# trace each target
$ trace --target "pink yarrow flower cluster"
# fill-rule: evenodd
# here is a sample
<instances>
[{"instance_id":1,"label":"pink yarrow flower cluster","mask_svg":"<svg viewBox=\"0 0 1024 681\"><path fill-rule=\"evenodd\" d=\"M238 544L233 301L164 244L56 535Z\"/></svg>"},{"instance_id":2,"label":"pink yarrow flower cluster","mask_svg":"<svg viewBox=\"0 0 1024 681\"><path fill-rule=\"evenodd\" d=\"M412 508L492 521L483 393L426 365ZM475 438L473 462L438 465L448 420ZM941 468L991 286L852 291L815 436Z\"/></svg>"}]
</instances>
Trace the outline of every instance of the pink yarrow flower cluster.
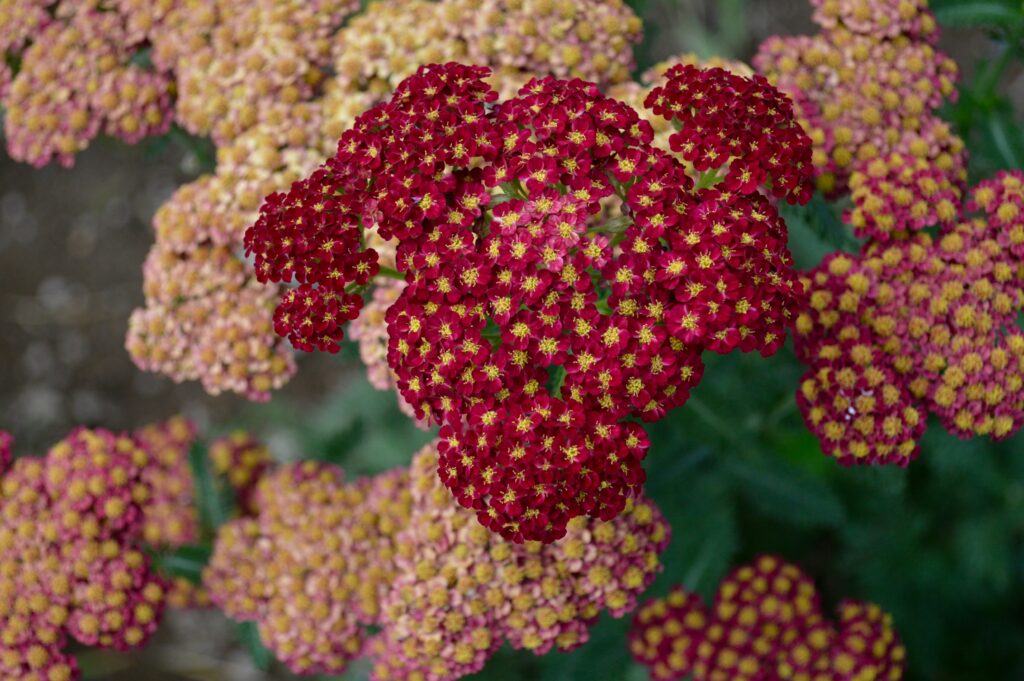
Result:
<instances>
[{"instance_id":1,"label":"pink yarrow flower cluster","mask_svg":"<svg viewBox=\"0 0 1024 681\"><path fill-rule=\"evenodd\" d=\"M134 431L133 437L151 456L143 471L143 479L151 491L151 497L143 508L143 536L148 547L159 552L199 544L208 539L202 531L196 499L196 486L190 454L197 441L197 429L192 422L181 416L175 416L165 421L147 425ZM270 467L270 455L266 447L245 431L236 431L210 441L208 451L208 462L217 481L222 481L234 497L234 507L242 517L255 514L255 491L257 483ZM210 607L210 597L205 587L181 576L165 575L167 586L167 605L178 610Z\"/></svg>"},{"instance_id":2,"label":"pink yarrow flower cluster","mask_svg":"<svg viewBox=\"0 0 1024 681\"><path fill-rule=\"evenodd\" d=\"M854 179L868 171L870 163L896 153L908 159L923 160L927 166L937 168L958 186L967 178L964 144L933 111L946 99L955 99L956 64L933 46L939 37L936 22L925 1L853 0L811 0L816 9L814 17L824 30L816 36L772 37L765 41L753 61L754 66L795 100L800 119L814 141L814 161L819 188L831 194L845 193Z\"/></svg>"},{"instance_id":3,"label":"pink yarrow flower cluster","mask_svg":"<svg viewBox=\"0 0 1024 681\"><path fill-rule=\"evenodd\" d=\"M630 651L656 681L677 681L688 677L696 681L771 681L875 679L879 681L897 681L902 678L906 653L893 628L892 618L876 605L848 600L839 603L836 622L826 620L815 585L798 567L773 556L759 556L754 562L736 569L720 585L710 608L697 596L677 586L667 597L648 601L636 613L629 636Z\"/></svg>"},{"instance_id":4,"label":"pink yarrow flower cluster","mask_svg":"<svg viewBox=\"0 0 1024 681\"><path fill-rule=\"evenodd\" d=\"M606 84L627 80L633 64L632 45L640 39L641 21L623 0L604 0L581 4L567 1L528 3L495 0L484 3L455 0L380 0L370 4L347 0L215 0L207 2L124 0L1 0L0 15L0 100L9 112L6 134L12 156L41 166L56 158L66 166L101 130L131 142L166 131L172 119L192 134L211 137L218 146L230 144L245 132L303 103L324 107L326 130L348 125L357 114L386 95L421 64L460 58L496 68L495 84L503 91L512 91L535 72L580 77Z\"/></svg>"},{"instance_id":5,"label":"pink yarrow flower cluster","mask_svg":"<svg viewBox=\"0 0 1024 681\"><path fill-rule=\"evenodd\" d=\"M551 541L563 535L568 521L579 514L611 519L642 483L647 437L631 416L652 422L683 402L702 374L701 351L757 350L768 356L780 346L800 291L786 246L785 224L758 186L769 183L775 196L793 201L807 200L811 170L809 141L795 123L789 101L763 80L681 65L647 99L655 113L682 123L671 142L697 170L698 187L680 159L651 145L652 130L629 106L603 96L583 81L534 80L504 103L486 83L487 69L450 64L426 67L400 85L393 99L366 112L342 138L336 155L286 194L270 195L245 239L261 281L299 284L285 293L275 313L275 328L299 349L336 351L346 322L356 318L363 304L360 292L380 270L375 251L362 248L362 230L371 227L384 239L397 239L396 263L407 284L388 312L389 364L398 377L398 388L419 416L442 424L439 475L463 505L475 509L481 522L509 538ZM619 197L624 217L614 224L591 223L609 197Z\"/></svg>"},{"instance_id":6,"label":"pink yarrow flower cluster","mask_svg":"<svg viewBox=\"0 0 1024 681\"><path fill-rule=\"evenodd\" d=\"M367 634L366 627L379 623L381 595L394 578L394 537L409 520L410 497L407 472L400 471L346 484L341 468L313 461L282 466L265 477L259 484L257 494L258 516L231 521L219 530L211 560L203 576L214 603L234 619L257 622L262 640L293 672L339 674L361 653Z\"/></svg>"},{"instance_id":7,"label":"pink yarrow flower cluster","mask_svg":"<svg viewBox=\"0 0 1024 681\"><path fill-rule=\"evenodd\" d=\"M195 498L195 481L189 452L197 441L197 429L192 422L181 416L175 416L165 421L148 425L134 431L133 436L150 455L150 460L143 471L144 480L152 493L143 510L143 530L146 543L155 548L175 548L199 542L202 538ZM235 507L243 516L256 513L255 490L260 480L269 471L272 461L268 448L248 432L239 430L209 441L207 458L213 475L223 481L234 497Z\"/></svg>"},{"instance_id":8,"label":"pink yarrow flower cluster","mask_svg":"<svg viewBox=\"0 0 1024 681\"><path fill-rule=\"evenodd\" d=\"M65 166L101 132L132 144L147 136L165 133L171 124L171 80L168 76L132 63L140 40L130 34L125 15L102 10L91 3L17 1L0 3L0 63L6 54L19 55L20 70L12 76L5 62L0 71L0 96L5 113L4 130L8 152L15 158L40 167L55 159Z\"/></svg>"},{"instance_id":9,"label":"pink yarrow flower cluster","mask_svg":"<svg viewBox=\"0 0 1024 681\"><path fill-rule=\"evenodd\" d=\"M239 238L228 218L233 212L222 210L226 190L219 177L207 176L180 188L154 217L157 240L143 268L146 307L133 311L125 344L135 363L142 369L164 373L177 381L200 380L212 395L229 390L256 400L269 399L270 391L284 384L296 370L290 350L278 341L273 331L272 312L276 292L257 284L248 266L234 250Z\"/></svg>"},{"instance_id":10,"label":"pink yarrow flower cluster","mask_svg":"<svg viewBox=\"0 0 1024 681\"><path fill-rule=\"evenodd\" d=\"M196 440L197 432L193 423L180 415L163 422L150 424L136 430L133 434L136 440L149 454L149 461L143 470L143 477L151 492L150 497L143 509L143 535L147 544L154 548L176 547L197 543L200 538L198 512L194 502L195 486L188 457L189 449Z\"/></svg>"},{"instance_id":11,"label":"pink yarrow flower cluster","mask_svg":"<svg viewBox=\"0 0 1024 681\"><path fill-rule=\"evenodd\" d=\"M362 111L388 96L397 83L424 63L469 58L497 67L492 83L503 92L513 92L534 73L582 76L608 85L626 79L633 64L631 47L640 37L640 20L622 0L541 3L386 0L368 4L345 0L217 0L213 2L145 2L141 0L0 0L0 105L7 110L7 139L13 156L42 165L57 157L66 166L101 131L131 141L166 132L171 120L192 134L211 137L218 148L216 179L200 178L186 195L171 197L171 212L189 211L188 198L197 202L191 228L180 229L162 212L155 225L159 240L145 269L147 302L132 318L126 344L139 367L182 381L199 380L213 395L227 390L262 401L294 374L292 360L270 332L270 290L247 286L252 271L232 258L241 234L236 229L251 222L262 198L307 174L331 153L341 132ZM233 274L197 291L165 285L167 276L192 282L209 267L222 267ZM205 239L209 234L221 249L212 249Z\"/></svg>"},{"instance_id":12,"label":"pink yarrow flower cluster","mask_svg":"<svg viewBox=\"0 0 1024 681\"><path fill-rule=\"evenodd\" d=\"M436 446L427 446L414 457L410 467L347 484L336 467L309 462L282 467L261 482L258 493L260 513L255 519L233 521L221 529L206 577L214 600L234 618L257 621L262 641L297 673L341 673L351 660L367 655L373 664L371 678L380 681L403 679L453 680L480 670L504 642L542 654L554 649L569 650L585 643L590 627L604 608L617 617L635 608L636 599L660 569L658 557L668 543L668 527L657 508L643 497L630 501L627 511L610 522L576 518L564 540L555 544L509 542L479 526L471 512L460 508L435 476L438 457Z\"/></svg>"},{"instance_id":13,"label":"pink yarrow flower cluster","mask_svg":"<svg viewBox=\"0 0 1024 681\"><path fill-rule=\"evenodd\" d=\"M25 457L17 459L0 480L0 675L3 679L69 681L79 677L76 661L66 650L71 639L88 646L126 650L143 645L155 630L162 612L165 596L164 581L151 570L149 559L141 549L143 510L150 493L142 475L149 458L132 438L104 431L79 428L53 447L45 458Z\"/></svg>"},{"instance_id":14,"label":"pink yarrow flower cluster","mask_svg":"<svg viewBox=\"0 0 1024 681\"><path fill-rule=\"evenodd\" d=\"M1024 187L1024 174L1014 170L975 186L968 212L961 212L956 221L942 226L935 238L925 233L903 236L890 242L869 242L858 255L833 254L806 276L810 303L794 322L797 355L810 366L797 395L798 403L811 430L818 436L826 453L845 463L893 463L905 466L918 452L917 440L924 431L926 413L934 413L946 429L963 439L984 434L998 440L1011 436L1024 424L1024 336L1017 324L1024 296L1021 261L1024 225L1020 210Z\"/></svg>"}]
</instances>

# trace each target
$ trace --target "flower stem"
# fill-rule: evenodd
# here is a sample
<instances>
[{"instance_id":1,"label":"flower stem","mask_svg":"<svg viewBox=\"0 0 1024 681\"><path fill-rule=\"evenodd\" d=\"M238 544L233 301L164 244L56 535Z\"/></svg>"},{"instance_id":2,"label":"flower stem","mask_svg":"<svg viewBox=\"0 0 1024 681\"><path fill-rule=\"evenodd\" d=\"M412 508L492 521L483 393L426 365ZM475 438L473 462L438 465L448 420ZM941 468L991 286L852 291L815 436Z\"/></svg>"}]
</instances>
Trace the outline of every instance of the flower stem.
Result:
<instances>
[{"instance_id":1,"label":"flower stem","mask_svg":"<svg viewBox=\"0 0 1024 681\"><path fill-rule=\"evenodd\" d=\"M381 265L377 276L382 276L394 279L401 280L405 280L405 274L401 272L396 269Z\"/></svg>"}]
</instances>

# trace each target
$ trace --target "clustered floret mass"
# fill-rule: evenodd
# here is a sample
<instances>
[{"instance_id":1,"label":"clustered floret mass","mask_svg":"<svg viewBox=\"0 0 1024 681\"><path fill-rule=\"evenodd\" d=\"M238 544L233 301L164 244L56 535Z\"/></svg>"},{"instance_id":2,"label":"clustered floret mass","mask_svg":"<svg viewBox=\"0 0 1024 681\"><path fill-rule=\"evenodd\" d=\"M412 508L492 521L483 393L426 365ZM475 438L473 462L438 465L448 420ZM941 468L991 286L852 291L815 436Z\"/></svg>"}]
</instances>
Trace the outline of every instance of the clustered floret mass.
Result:
<instances>
[{"instance_id":1,"label":"clustered floret mass","mask_svg":"<svg viewBox=\"0 0 1024 681\"><path fill-rule=\"evenodd\" d=\"M197 432L193 423L180 415L163 422L150 424L137 429L133 434L136 440L149 454L149 461L143 469L143 478L150 491L150 496L143 509L142 533L146 544L155 548L173 548L198 543L200 537L198 513L194 500L195 485L188 458L189 449L196 440Z\"/></svg>"},{"instance_id":2,"label":"clustered floret mass","mask_svg":"<svg viewBox=\"0 0 1024 681\"><path fill-rule=\"evenodd\" d=\"M955 99L956 64L933 46L939 37L935 20L924 0L813 0L816 21L824 28L817 36L772 37L765 41L752 62L757 70L793 97L803 125L815 142L814 161L820 189L837 196L846 191L854 178L867 172L871 162L898 153L909 159L919 159L942 171L951 181L962 183L967 172L963 143L933 111L945 99Z\"/></svg>"},{"instance_id":3,"label":"clustered floret mass","mask_svg":"<svg viewBox=\"0 0 1024 681\"><path fill-rule=\"evenodd\" d=\"M229 191L218 176L207 176L180 188L157 212L154 218L157 240L143 267L146 307L136 310L130 317L126 345L136 364L145 370L159 371L177 380L200 380L213 395L228 389L255 399L268 399L271 390L284 384L295 371L294 358L273 334L271 313L277 292L256 282L247 263L237 254L238 231L229 221L235 213L223 205L231 201Z\"/></svg>"},{"instance_id":4,"label":"clustered floret mass","mask_svg":"<svg viewBox=\"0 0 1024 681\"><path fill-rule=\"evenodd\" d=\"M654 113L651 109L646 108L644 104L648 96L655 87L664 86L667 80L666 75L671 68L677 65L692 65L704 68L721 68L739 76L750 77L755 75L751 67L741 62L712 57L704 60L691 52L672 56L656 64L642 74L637 82L632 80L614 84L604 90L609 96L627 104L652 126L654 137L652 143L659 149L671 151L669 139L676 129L672 121Z\"/></svg>"},{"instance_id":5,"label":"clustered floret mass","mask_svg":"<svg viewBox=\"0 0 1024 681\"><path fill-rule=\"evenodd\" d=\"M0 92L8 151L20 161L69 164L100 133L134 142L177 125L217 145L217 170L180 189L153 218L157 241L144 267L146 306L133 315L126 344L139 367L264 400L296 371L285 337L298 349L337 351L346 322L376 388L398 388L401 407L423 424L440 424L439 439L404 469L348 484L334 466L311 462L272 469L266 449L242 432L212 443L210 461L235 494L241 516L222 527L207 577L213 600L235 618L256 621L263 641L297 673L339 673L356 657L369 656L375 679L449 680L476 672L503 642L538 653L580 646L601 609L621 617L653 578L669 529L641 490L648 442L640 421L655 421L684 402L703 374L702 352L776 351L792 327L798 357L808 365L796 401L825 452L842 463L909 463L931 413L957 436L1007 438L1024 424L1024 336L1016 322L1024 305L1024 171L1005 172L967 191L965 145L934 110L955 96L956 65L936 48L938 29L925 0L813 0L818 36L768 39L753 62L767 79L738 64L678 57L627 83L641 23L622 0L380 0L363 7L353 0L216 0L0 0ZM12 459L10 435L0 438L0 677L29 681L77 678L67 641L124 649L140 645L152 632L164 603L191 607L208 599L205 589L154 575L140 545L169 550L201 540L188 454L196 429L179 417L123 436L79 428L42 459ZM725 579L711 608L680 588L644 607L635 619L630 648L658 680L899 680L905 655L887 615L874 605L843 601L835 624L824 619L814 586L798 568L766 555ZM807 202L813 178L829 198L850 197L843 219L864 242L856 253L835 253L800 278L793 271L777 201Z\"/></svg>"},{"instance_id":6,"label":"clustered floret mass","mask_svg":"<svg viewBox=\"0 0 1024 681\"><path fill-rule=\"evenodd\" d=\"M197 441L197 429L192 422L179 415L162 422L147 425L134 431L133 437L149 453L149 460L142 473L144 482L150 488L150 498L143 507L142 535L148 548L158 552L173 551L182 547L199 545L210 539L202 529L196 499L196 484L189 453ZM260 478L269 470L271 459L267 448L245 431L236 431L210 441L207 461L217 484L222 482L233 498L235 511L242 516L255 514L255 488ZM210 607L210 600L206 588L181 575L164 574L167 589L166 600L169 607L180 610Z\"/></svg>"},{"instance_id":7,"label":"clustered floret mass","mask_svg":"<svg viewBox=\"0 0 1024 681\"><path fill-rule=\"evenodd\" d=\"M874 159L864 169L853 174L850 181L851 196L854 207L845 213L844 219L852 228L855 236L883 241L909 231L916 231L942 224L946 225L957 220L962 199L961 183L925 160L894 152L887 157Z\"/></svg>"},{"instance_id":8,"label":"clustered floret mass","mask_svg":"<svg viewBox=\"0 0 1024 681\"><path fill-rule=\"evenodd\" d=\"M195 497L196 484L189 452L197 441L197 429L192 422L180 415L161 422L148 425L134 431L133 436L151 457L143 470L143 478L150 490L150 498L143 508L143 536L149 546L159 549L180 547L199 543L202 537ZM218 482L222 481L233 498L235 509L242 515L256 514L255 490L259 481L270 468L272 459L268 448L248 432L239 430L210 440L207 457L211 472Z\"/></svg>"},{"instance_id":9,"label":"clustered floret mass","mask_svg":"<svg viewBox=\"0 0 1024 681\"><path fill-rule=\"evenodd\" d=\"M819 36L768 39L754 62L792 96L815 141L815 163L820 187L835 196L849 190L853 205L843 216L857 237L865 239L856 254L837 252L806 274L807 304L794 322L797 355L809 366L797 395L798 406L826 453L845 463L890 463L905 466L915 455L930 412L950 431L963 439L984 434L1000 440L1019 430L1023 421L1021 334L1016 322L1023 303L1020 244L1024 225L1017 208L1021 177L1016 171L979 184L967 200L965 145L933 111L946 98L955 99L955 65L933 47L939 34L926 2L885 3L872 0L815 0L815 18L825 29Z\"/></svg>"},{"instance_id":10,"label":"clustered floret mass","mask_svg":"<svg viewBox=\"0 0 1024 681\"><path fill-rule=\"evenodd\" d=\"M374 680L448 681L479 671L504 642L538 654L575 648L587 640L589 627L604 608L617 617L635 608L636 599L660 569L658 556L668 543L668 528L654 504L642 497L630 501L627 512L610 521L576 518L564 540L556 544L508 542L478 525L471 512L460 508L436 478L438 452L432 444L416 454L410 467L347 483L339 468L316 462L284 465L262 480L258 489L259 516L233 521L221 529L205 579L214 601L235 619L256 621L262 641L294 672L340 674L352 659L369 656Z\"/></svg>"},{"instance_id":11,"label":"clustered floret mass","mask_svg":"<svg viewBox=\"0 0 1024 681\"><path fill-rule=\"evenodd\" d=\"M251 266L238 256L243 227L252 222L263 197L308 174L336 148L337 139L362 111L390 95L395 86L424 63L471 57L496 68L490 82L501 92L512 93L536 72L585 77L604 85L625 80L632 66L632 45L640 38L640 20L622 0L579 3L562 1L496 1L483 5L455 0L378 0L362 10L352 0L319 0L315 4L286 0L145 3L122 0L104 11L123 15L132 35L149 40L149 56L157 72L174 76L174 120L191 133L211 136L218 148L216 173L199 179L172 197L154 221L157 240L146 268L146 305L132 316L126 345L138 366L178 380L200 380L210 393L230 391L263 401L295 373L294 359L271 331L273 288L254 285ZM203 281L214 267L231 274Z\"/></svg>"},{"instance_id":12,"label":"clustered floret mass","mask_svg":"<svg viewBox=\"0 0 1024 681\"><path fill-rule=\"evenodd\" d=\"M13 158L41 166L55 159L66 166L101 132L131 143L166 132L172 121L171 102L172 79L167 75L135 64L135 58L146 35L131 32L128 14L113 10L116 3L42 0L6 0L0 3L0 94L5 112L4 127L7 149ZM20 68L13 76L5 58L19 56Z\"/></svg>"},{"instance_id":13,"label":"clustered floret mass","mask_svg":"<svg viewBox=\"0 0 1024 681\"><path fill-rule=\"evenodd\" d=\"M956 222L943 226L935 237L926 233L908 234L891 242L869 242L858 255L835 253L806 276L810 303L794 322L797 355L810 366L796 397L810 428L819 437L826 452L844 463L906 463L918 453L917 441L925 427L926 413L934 413L946 429L963 439L984 434L998 440L1010 436L1024 424L1024 336L1016 323L1024 305L1024 278L1022 266L1024 174L1012 170L975 186L969 207L975 214L962 214Z\"/></svg>"},{"instance_id":14,"label":"clustered floret mass","mask_svg":"<svg viewBox=\"0 0 1024 681\"><path fill-rule=\"evenodd\" d=\"M53 447L44 458L19 457L0 478L0 677L14 681L69 681L79 677L76 661L66 650L71 639L85 645L126 650L143 645L157 627L166 597L164 581L152 571L149 558L142 550L143 509L151 494L143 476L149 455L129 436L79 428Z\"/></svg>"},{"instance_id":15,"label":"clustered floret mass","mask_svg":"<svg viewBox=\"0 0 1024 681\"><path fill-rule=\"evenodd\" d=\"M286 193L270 195L245 239L261 281L299 284L286 290L275 312L275 329L300 349L337 351L345 323L355 318L364 304L360 292L379 271L377 253L363 246L363 228L397 241L396 262L407 283L388 310L388 363L397 375L399 391L420 417L441 424L440 475L462 504L476 510L482 523L509 538L555 540L574 516L613 517L642 483L647 438L634 417L653 422L684 401L702 374L701 352L743 350L772 354L782 343L801 291L786 246L785 224L759 187L794 203L809 198L810 142L794 121L790 101L763 80L685 65L674 68L646 100L655 114L682 124L669 143L694 170L673 153L652 146L652 129L635 111L580 80L535 79L504 103L485 82L488 69L451 64L425 67L399 86L393 99L368 110L342 138L336 155ZM622 217L611 223L592 220L613 196L620 200Z\"/></svg>"},{"instance_id":16,"label":"clustered floret mass","mask_svg":"<svg viewBox=\"0 0 1024 681\"><path fill-rule=\"evenodd\" d=\"M655 681L675 681L688 678L698 681L897 681L902 678L905 662L905 650L893 628L891 617L874 604L845 600L837 607L837 622L826 620L815 585L798 567L766 554L732 572L720 585L710 608L696 595L676 586L667 597L647 601L635 614L629 636L629 648L636 660L648 668Z\"/></svg>"}]
</instances>

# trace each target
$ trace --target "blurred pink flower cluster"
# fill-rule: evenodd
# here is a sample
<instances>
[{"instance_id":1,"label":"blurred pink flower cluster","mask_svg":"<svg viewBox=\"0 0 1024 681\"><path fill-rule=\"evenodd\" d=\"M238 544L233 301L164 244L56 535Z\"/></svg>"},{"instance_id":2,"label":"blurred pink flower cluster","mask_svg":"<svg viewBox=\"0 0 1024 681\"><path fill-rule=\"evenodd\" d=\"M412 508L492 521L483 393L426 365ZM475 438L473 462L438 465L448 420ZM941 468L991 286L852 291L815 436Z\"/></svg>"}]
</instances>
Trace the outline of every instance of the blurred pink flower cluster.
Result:
<instances>
[{"instance_id":1,"label":"blurred pink flower cluster","mask_svg":"<svg viewBox=\"0 0 1024 681\"><path fill-rule=\"evenodd\" d=\"M797 567L775 556L761 555L750 564L739 567L722 581L709 608L699 596L677 587L666 597L647 601L635 615L629 637L631 654L659 681L677 681L686 677L698 681L850 681L857 680L898 681L903 675L906 651L893 628L891 616L872 604L846 600L838 606L838 622L827 621L814 583Z\"/></svg>"},{"instance_id":2,"label":"blurred pink flower cluster","mask_svg":"<svg viewBox=\"0 0 1024 681\"><path fill-rule=\"evenodd\" d=\"M204 580L215 603L236 619L256 621L262 641L294 671L301 673L341 673L352 659L369 655L374 679L455 679L479 670L504 642L537 654L574 648L587 640L589 627L603 609L618 617L635 608L636 599L661 568L658 557L668 543L668 527L655 506L643 496L631 502L626 512L608 522L577 517L564 540L552 545L507 542L480 525L472 512L461 508L436 477L437 451L430 445L415 455L411 467L348 483L336 466L311 462L282 466L262 480L257 491L258 517L233 521L221 529Z\"/></svg>"},{"instance_id":3,"label":"blurred pink flower cluster","mask_svg":"<svg viewBox=\"0 0 1024 681\"><path fill-rule=\"evenodd\" d=\"M886 0L811 0L816 9L814 18L823 28L817 36L770 37L761 46L753 61L755 68L794 98L803 124L814 142L819 188L832 195L846 192L857 173L866 173L870 162L897 152L913 159L921 159L961 184L965 177L964 144L933 111L946 99L956 99L956 64L935 47L939 31L925 0L909 0L897 3Z\"/></svg>"},{"instance_id":4,"label":"blurred pink flower cluster","mask_svg":"<svg viewBox=\"0 0 1024 681\"><path fill-rule=\"evenodd\" d=\"M632 46L640 37L640 21L621 0L588 3L491 1L484 6L459 0L381 0L358 13L359 3L343 0L300 3L293 0L199 3L169 0L157 8L139 2L118 5L152 36L151 59L157 71L175 74L175 121L191 133L211 136L217 147L217 170L180 189L154 218L156 242L144 269L146 302L131 318L126 345L137 365L179 381L199 380L211 394L230 391L261 401L295 374L294 358L272 332L272 309L281 289L256 285L251 266L240 254L241 236L265 197L307 174L332 153L341 134L363 110L385 98L402 79L424 63L472 56L495 66L494 86L511 93L536 72L579 76L607 84L626 80L632 67ZM369 311L360 326L362 354L372 358L374 345L386 340L382 319ZM387 387L388 376L380 362L369 369L375 386Z\"/></svg>"},{"instance_id":5,"label":"blurred pink flower cluster","mask_svg":"<svg viewBox=\"0 0 1024 681\"><path fill-rule=\"evenodd\" d=\"M939 29L924 0L811 0L823 32L813 37L772 38L764 42L753 63L792 96L814 142L818 187L834 198L849 192L852 205L842 215L855 236L865 240L856 253L833 253L806 275L807 303L794 321L797 356L809 366L797 394L798 405L825 452L843 463L892 463L904 466L917 455L929 412L936 415L947 430L964 439L984 434L998 440L1014 434L1024 423L1024 342L1015 321L1021 310L1023 221L1018 211L1022 185L1020 173L1004 173L975 187L972 201L966 201L966 145L934 111L946 99L955 100L956 65L935 48Z\"/></svg>"},{"instance_id":6,"label":"blurred pink flower cluster","mask_svg":"<svg viewBox=\"0 0 1024 681\"><path fill-rule=\"evenodd\" d=\"M1024 240L1024 174L1014 170L974 187L970 212L957 213L957 221L943 226L935 237L923 232L907 234L890 242L868 242L858 254L833 253L805 277L810 302L794 323L797 355L809 365L796 399L812 432L818 436L826 453L845 463L893 463L905 466L916 454L928 411L936 415L946 429L962 438L986 435L998 440L1008 437L1024 426L1024 335L1016 324L1024 298L1022 257Z\"/></svg>"},{"instance_id":7,"label":"blurred pink flower cluster","mask_svg":"<svg viewBox=\"0 0 1024 681\"><path fill-rule=\"evenodd\" d=\"M103 430L77 429L50 449L45 457L20 457L0 477L0 677L12 681L69 681L78 677L77 663L67 650L71 639L85 645L126 650L143 645L156 629L165 603L165 585L142 550L144 510L152 495L144 477L150 455L130 437ZM4 449L9 448L9 437L2 437Z\"/></svg>"}]
</instances>

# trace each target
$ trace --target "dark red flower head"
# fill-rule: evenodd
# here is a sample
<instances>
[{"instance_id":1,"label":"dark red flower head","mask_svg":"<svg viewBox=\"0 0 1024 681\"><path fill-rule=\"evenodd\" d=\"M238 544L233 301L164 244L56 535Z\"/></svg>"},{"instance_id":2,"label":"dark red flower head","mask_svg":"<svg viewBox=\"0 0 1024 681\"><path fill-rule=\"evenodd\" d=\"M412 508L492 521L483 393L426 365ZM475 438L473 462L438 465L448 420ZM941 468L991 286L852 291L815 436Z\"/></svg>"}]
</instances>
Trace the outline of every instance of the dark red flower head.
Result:
<instances>
[{"instance_id":1,"label":"dark red flower head","mask_svg":"<svg viewBox=\"0 0 1024 681\"><path fill-rule=\"evenodd\" d=\"M289 193L270 197L246 241L263 279L299 283L284 296L275 316L277 330L302 349L336 349L344 323L359 311L362 287L377 271L375 253L362 247L365 229L397 242L396 262L407 283L388 311L388 362L402 396L421 418L441 423L440 477L464 505L476 510L482 523L516 541L558 539L573 516L614 517L641 488L648 439L635 420L654 421L684 402L702 374L701 352L758 351L767 356L779 348L801 292L786 245L786 228L770 201L749 187L714 186L696 190L690 169L676 156L653 146L653 129L636 111L581 80L535 79L503 103L484 82L488 70L448 63L425 67L403 82L392 99L366 112L340 140L337 154ZM787 158L771 152L763 159L778 190ZM772 103L752 110L768 124Z\"/></svg>"},{"instance_id":2,"label":"dark red flower head","mask_svg":"<svg viewBox=\"0 0 1024 681\"><path fill-rule=\"evenodd\" d=\"M714 172L724 177L725 189L748 195L767 183L772 194L791 203L807 203L812 192L813 166L811 160L811 140L797 122L790 98L770 84L763 76L744 77L721 68L702 69L694 65L679 64L666 71L666 85L653 88L645 104L657 114L676 123L678 130L669 138L672 149L678 152L700 172Z\"/></svg>"}]
</instances>

